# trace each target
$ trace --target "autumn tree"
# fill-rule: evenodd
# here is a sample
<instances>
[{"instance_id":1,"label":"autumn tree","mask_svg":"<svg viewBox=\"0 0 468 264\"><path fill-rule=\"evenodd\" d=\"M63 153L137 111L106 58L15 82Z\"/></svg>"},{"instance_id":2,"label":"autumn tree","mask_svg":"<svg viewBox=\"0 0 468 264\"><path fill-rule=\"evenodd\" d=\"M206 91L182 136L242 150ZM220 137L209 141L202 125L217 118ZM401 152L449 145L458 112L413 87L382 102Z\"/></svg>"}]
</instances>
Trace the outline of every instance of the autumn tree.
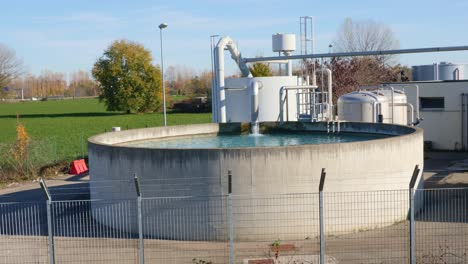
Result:
<instances>
[{"instance_id":1,"label":"autumn tree","mask_svg":"<svg viewBox=\"0 0 468 264\"><path fill-rule=\"evenodd\" d=\"M9 84L12 80L20 76L23 72L23 65L21 59L17 58L14 50L1 43L0 44L0 88L2 88Z\"/></svg>"},{"instance_id":2,"label":"autumn tree","mask_svg":"<svg viewBox=\"0 0 468 264\"><path fill-rule=\"evenodd\" d=\"M264 63L256 62L258 63L254 63L250 68L249 66L250 72L251 72L253 77L265 77L272 76L272 72L271 69L268 64Z\"/></svg>"},{"instance_id":3,"label":"autumn tree","mask_svg":"<svg viewBox=\"0 0 468 264\"><path fill-rule=\"evenodd\" d=\"M316 63L316 68L324 67L326 68L333 69L333 96L334 102L341 95L354 91L363 86L371 86L378 85L385 82L394 82L403 81L401 73L403 71L407 71L408 67L397 64L397 65L392 66L381 63L377 58L368 56L369 57L355 58L334 58L330 61L326 61L323 65ZM317 83L322 83L321 74L317 78ZM312 69L312 65L308 65L308 69ZM322 81L326 84L326 79Z\"/></svg>"},{"instance_id":4,"label":"autumn tree","mask_svg":"<svg viewBox=\"0 0 468 264\"><path fill-rule=\"evenodd\" d=\"M92 79L90 75L87 71L80 70L70 74L69 77L68 95L73 97L92 96L98 96L98 90L97 83Z\"/></svg>"},{"instance_id":5,"label":"autumn tree","mask_svg":"<svg viewBox=\"0 0 468 264\"><path fill-rule=\"evenodd\" d=\"M102 57L98 59L94 65L92 72L93 76L99 84L100 90L100 100L104 101L109 111L126 111L127 113L136 112L151 112L159 109L162 101L160 68L152 65L152 57L150 51L134 41L119 40L112 43L104 53Z\"/></svg>"}]
</instances>

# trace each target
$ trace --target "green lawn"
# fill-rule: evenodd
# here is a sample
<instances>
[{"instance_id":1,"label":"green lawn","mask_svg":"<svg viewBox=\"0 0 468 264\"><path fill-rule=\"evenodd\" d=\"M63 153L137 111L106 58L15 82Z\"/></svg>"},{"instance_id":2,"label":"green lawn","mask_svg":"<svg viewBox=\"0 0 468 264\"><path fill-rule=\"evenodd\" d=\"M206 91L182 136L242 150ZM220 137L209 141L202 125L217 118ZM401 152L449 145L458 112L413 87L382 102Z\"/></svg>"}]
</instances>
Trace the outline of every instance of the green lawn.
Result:
<instances>
[{"instance_id":1,"label":"green lawn","mask_svg":"<svg viewBox=\"0 0 468 264\"><path fill-rule=\"evenodd\" d=\"M19 115L21 123L25 125L28 132L32 139L43 140L50 142L51 153L59 160L69 160L86 155L87 149L86 139L90 136L108 131L114 126L119 126L123 129L137 128L159 126L163 125L163 117L162 113L145 114L124 114L116 112L107 112L104 105L96 99L78 99L76 100L66 100L35 102L7 103L0 103L0 144L12 142L15 140L15 134L16 116ZM167 117L168 125L173 125L211 122L211 113L193 114L169 113Z\"/></svg>"}]
</instances>

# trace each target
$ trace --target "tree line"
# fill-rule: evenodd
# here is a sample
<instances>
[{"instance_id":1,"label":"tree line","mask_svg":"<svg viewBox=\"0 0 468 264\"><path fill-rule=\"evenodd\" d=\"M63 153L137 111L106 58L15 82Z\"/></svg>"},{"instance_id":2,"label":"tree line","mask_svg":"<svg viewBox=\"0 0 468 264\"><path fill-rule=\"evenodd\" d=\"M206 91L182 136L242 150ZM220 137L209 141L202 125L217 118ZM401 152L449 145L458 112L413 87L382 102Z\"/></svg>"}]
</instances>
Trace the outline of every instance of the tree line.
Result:
<instances>
[{"instance_id":1,"label":"tree line","mask_svg":"<svg viewBox=\"0 0 468 264\"><path fill-rule=\"evenodd\" d=\"M88 72L81 70L70 73L67 81L67 74L60 72L56 72L48 70L44 70L38 75L29 74L17 77L11 80L1 88L0 98L10 99L21 98L21 92L24 98L39 98L62 97L73 97L96 96L99 94L98 84L93 80Z\"/></svg>"}]
</instances>

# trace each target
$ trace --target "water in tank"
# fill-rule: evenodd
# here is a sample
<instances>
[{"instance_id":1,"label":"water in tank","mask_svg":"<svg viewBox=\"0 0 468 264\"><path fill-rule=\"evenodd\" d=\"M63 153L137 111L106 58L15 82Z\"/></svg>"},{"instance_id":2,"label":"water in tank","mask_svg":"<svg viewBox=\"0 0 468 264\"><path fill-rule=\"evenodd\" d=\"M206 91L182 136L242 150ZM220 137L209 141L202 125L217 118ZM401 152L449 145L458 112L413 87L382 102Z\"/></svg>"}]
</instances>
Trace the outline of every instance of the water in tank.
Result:
<instances>
[{"instance_id":1,"label":"water in tank","mask_svg":"<svg viewBox=\"0 0 468 264\"><path fill-rule=\"evenodd\" d=\"M412 69L413 81L420 81L443 80L464 80L468 79L468 64L457 64L445 62L435 63L431 65L423 65L413 66Z\"/></svg>"}]
</instances>

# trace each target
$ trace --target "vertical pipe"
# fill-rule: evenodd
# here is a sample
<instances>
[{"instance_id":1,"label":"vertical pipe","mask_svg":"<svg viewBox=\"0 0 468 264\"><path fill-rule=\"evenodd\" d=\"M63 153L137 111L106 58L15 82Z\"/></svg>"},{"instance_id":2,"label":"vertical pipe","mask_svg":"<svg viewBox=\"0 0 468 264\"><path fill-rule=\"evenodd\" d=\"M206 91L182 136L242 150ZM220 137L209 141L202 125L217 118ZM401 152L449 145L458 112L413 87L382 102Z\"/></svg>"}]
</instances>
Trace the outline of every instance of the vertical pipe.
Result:
<instances>
[{"instance_id":1,"label":"vertical pipe","mask_svg":"<svg viewBox=\"0 0 468 264\"><path fill-rule=\"evenodd\" d=\"M283 98L284 86L280 88L279 97L279 102L280 106L279 104L280 112L280 124L283 124L284 122L284 105Z\"/></svg>"},{"instance_id":2,"label":"vertical pipe","mask_svg":"<svg viewBox=\"0 0 468 264\"><path fill-rule=\"evenodd\" d=\"M219 101L218 99L219 95L219 91L218 82L219 78L217 69L218 69L217 65L216 61L217 62L218 55L215 49L214 50L213 52L214 56L214 84L212 98L212 104L213 106L212 110L215 122L218 123L219 121Z\"/></svg>"},{"instance_id":3,"label":"vertical pipe","mask_svg":"<svg viewBox=\"0 0 468 264\"><path fill-rule=\"evenodd\" d=\"M286 75L288 76L292 76L292 60L288 60L286 67Z\"/></svg>"},{"instance_id":4,"label":"vertical pipe","mask_svg":"<svg viewBox=\"0 0 468 264\"><path fill-rule=\"evenodd\" d=\"M225 123L226 121L226 108L225 95L224 70L224 66L223 47L221 46L217 46L215 50L216 52L217 63L218 81L218 87L217 87L219 91L218 106L220 118L219 117L219 122L221 123Z\"/></svg>"},{"instance_id":5,"label":"vertical pipe","mask_svg":"<svg viewBox=\"0 0 468 264\"><path fill-rule=\"evenodd\" d=\"M229 234L229 240L230 246L229 244L230 250L230 264L234 264L235 259L234 252L234 233L233 222L233 218L232 205L233 207L232 200L232 172L228 170L228 214Z\"/></svg>"},{"instance_id":6,"label":"vertical pipe","mask_svg":"<svg viewBox=\"0 0 468 264\"><path fill-rule=\"evenodd\" d=\"M330 119L333 119L333 110L332 112L333 106L333 100L332 83L332 72L330 69L326 69L326 71L328 75L328 99L328 104L329 112L328 114Z\"/></svg>"},{"instance_id":7,"label":"vertical pipe","mask_svg":"<svg viewBox=\"0 0 468 264\"><path fill-rule=\"evenodd\" d=\"M215 76L214 63L213 52L214 40L214 36L210 36L210 47L211 67L211 86L212 84L211 91L211 95L212 115L212 122L215 123L217 122L215 112L215 91L216 93L215 86Z\"/></svg>"},{"instance_id":8,"label":"vertical pipe","mask_svg":"<svg viewBox=\"0 0 468 264\"><path fill-rule=\"evenodd\" d=\"M259 93L259 85L260 87L259 81L252 80L250 83L251 99L251 129L252 134L258 134L259 132L259 103L258 95Z\"/></svg>"}]
</instances>

